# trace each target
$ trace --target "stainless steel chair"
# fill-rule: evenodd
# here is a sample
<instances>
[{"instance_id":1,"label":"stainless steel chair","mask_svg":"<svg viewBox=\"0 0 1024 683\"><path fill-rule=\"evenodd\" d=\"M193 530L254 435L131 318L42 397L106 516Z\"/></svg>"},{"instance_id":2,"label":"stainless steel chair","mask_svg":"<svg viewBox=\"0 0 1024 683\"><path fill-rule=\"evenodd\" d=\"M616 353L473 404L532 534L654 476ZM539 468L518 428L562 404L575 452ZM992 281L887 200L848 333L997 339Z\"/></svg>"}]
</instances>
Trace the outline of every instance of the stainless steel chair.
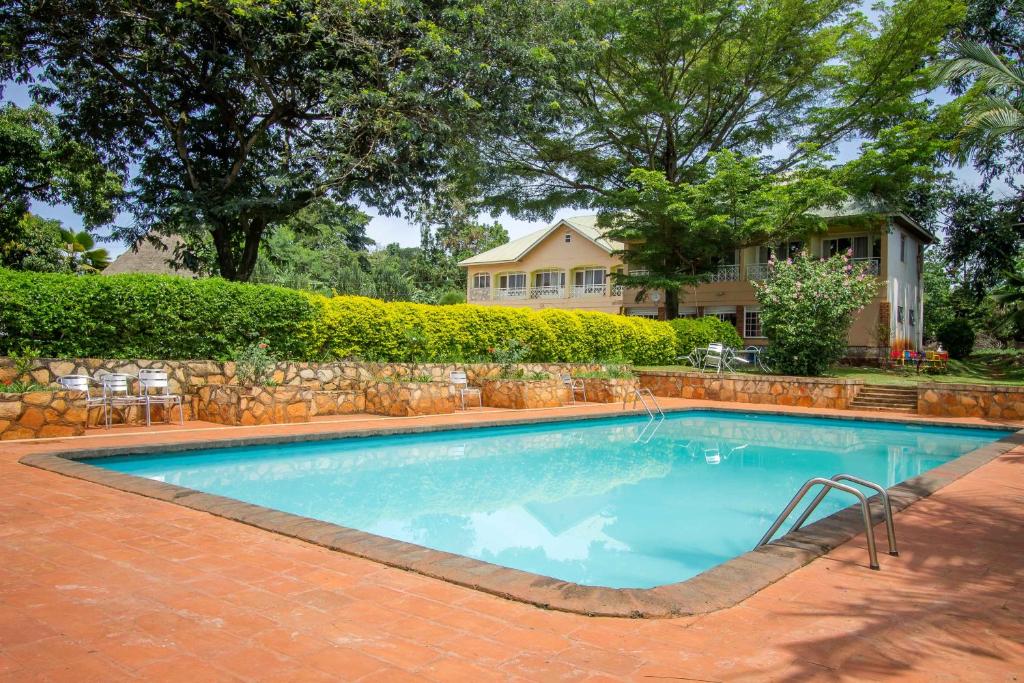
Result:
<instances>
[{"instance_id":1,"label":"stainless steel chair","mask_svg":"<svg viewBox=\"0 0 1024 683\"><path fill-rule=\"evenodd\" d=\"M450 381L456 388L459 392L462 410L466 411L466 396L476 396L480 407L482 408L482 394L480 389L469 385L467 375L465 371L452 371L450 374Z\"/></svg>"},{"instance_id":2,"label":"stainless steel chair","mask_svg":"<svg viewBox=\"0 0 1024 683\"><path fill-rule=\"evenodd\" d=\"M102 408L105 420L107 405L106 395L102 390L102 383L88 375L71 374L57 377L57 382L63 389L71 391L79 391L85 393L86 421L88 426L88 414L91 409L97 407ZM99 394L93 394L94 388L99 389Z\"/></svg>"},{"instance_id":3,"label":"stainless steel chair","mask_svg":"<svg viewBox=\"0 0 1024 683\"><path fill-rule=\"evenodd\" d=\"M105 401L105 415L106 429L111 427L111 415L114 409L123 409L123 416L125 424L132 407L145 405L145 398L137 394L132 393L130 385L135 376L125 373L108 373L99 378L102 384Z\"/></svg>"},{"instance_id":4,"label":"stainless steel chair","mask_svg":"<svg viewBox=\"0 0 1024 683\"><path fill-rule=\"evenodd\" d=\"M140 397L144 399L145 403L146 420L147 426L151 425L151 408L154 404L163 406L166 422L170 423L171 408L177 404L179 411L179 423L184 426L183 405L183 400L181 395L170 393L168 373L164 370L154 369L141 369L138 376Z\"/></svg>"},{"instance_id":5,"label":"stainless steel chair","mask_svg":"<svg viewBox=\"0 0 1024 683\"><path fill-rule=\"evenodd\" d=\"M576 402L576 394L581 392L584 402L587 402L586 390L584 380L579 378L573 378L568 374L562 374L561 377L563 383L570 391L573 403L574 405Z\"/></svg>"}]
</instances>

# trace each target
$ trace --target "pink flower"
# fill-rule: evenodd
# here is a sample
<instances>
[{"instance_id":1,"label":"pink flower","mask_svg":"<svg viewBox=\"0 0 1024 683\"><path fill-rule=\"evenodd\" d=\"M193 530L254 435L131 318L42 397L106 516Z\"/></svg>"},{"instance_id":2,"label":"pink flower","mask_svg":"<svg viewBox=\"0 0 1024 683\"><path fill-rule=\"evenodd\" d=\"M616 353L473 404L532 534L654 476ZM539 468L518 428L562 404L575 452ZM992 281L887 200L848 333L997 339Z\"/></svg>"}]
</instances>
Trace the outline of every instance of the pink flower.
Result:
<instances>
[{"instance_id":1,"label":"pink flower","mask_svg":"<svg viewBox=\"0 0 1024 683\"><path fill-rule=\"evenodd\" d=\"M262 349L266 349L268 348L268 344L264 343L260 343L258 346L258 348Z\"/></svg>"}]
</instances>

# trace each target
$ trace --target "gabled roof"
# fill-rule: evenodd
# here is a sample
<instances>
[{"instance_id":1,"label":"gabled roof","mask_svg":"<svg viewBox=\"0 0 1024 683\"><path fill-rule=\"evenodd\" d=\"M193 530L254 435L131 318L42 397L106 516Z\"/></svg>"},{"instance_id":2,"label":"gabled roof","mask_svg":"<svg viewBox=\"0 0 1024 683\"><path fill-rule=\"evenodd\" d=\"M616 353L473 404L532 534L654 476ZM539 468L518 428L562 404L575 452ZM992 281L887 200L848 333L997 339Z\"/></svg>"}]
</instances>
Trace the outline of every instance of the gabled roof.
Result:
<instances>
[{"instance_id":1,"label":"gabled roof","mask_svg":"<svg viewBox=\"0 0 1024 683\"><path fill-rule=\"evenodd\" d=\"M463 260L458 265L463 266L500 263L509 263L518 261L547 237L564 226L569 227L608 253L622 249L624 245L620 242L605 238L597 225L597 215L584 215L559 220L550 226L533 232L502 245Z\"/></svg>"},{"instance_id":2,"label":"gabled roof","mask_svg":"<svg viewBox=\"0 0 1024 683\"><path fill-rule=\"evenodd\" d=\"M868 215L876 215L897 217L930 243L937 241L935 234L930 231L913 218L901 211L895 209L885 201L875 196L859 198L850 198L837 207L821 207L810 212L823 218L841 218Z\"/></svg>"}]
</instances>

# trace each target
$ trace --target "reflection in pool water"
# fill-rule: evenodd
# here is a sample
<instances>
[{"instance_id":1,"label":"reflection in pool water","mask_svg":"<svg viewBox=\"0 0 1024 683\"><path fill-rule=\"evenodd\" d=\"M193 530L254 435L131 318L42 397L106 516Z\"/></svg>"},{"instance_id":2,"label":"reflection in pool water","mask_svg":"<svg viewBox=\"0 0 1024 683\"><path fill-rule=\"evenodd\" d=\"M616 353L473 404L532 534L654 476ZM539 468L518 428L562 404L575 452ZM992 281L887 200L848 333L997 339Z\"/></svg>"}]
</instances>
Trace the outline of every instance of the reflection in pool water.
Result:
<instances>
[{"instance_id":1,"label":"reflection in pool water","mask_svg":"<svg viewBox=\"0 0 1024 683\"><path fill-rule=\"evenodd\" d=\"M671 414L652 435L645 418L621 418L242 448L216 449L163 456L141 456L93 461L101 466L328 521L393 538L583 584L617 587L649 587L683 580L750 549L806 478L846 472L891 486L1001 437L1006 432L708 412ZM833 491L812 520L851 504L851 499Z\"/></svg>"}]
</instances>

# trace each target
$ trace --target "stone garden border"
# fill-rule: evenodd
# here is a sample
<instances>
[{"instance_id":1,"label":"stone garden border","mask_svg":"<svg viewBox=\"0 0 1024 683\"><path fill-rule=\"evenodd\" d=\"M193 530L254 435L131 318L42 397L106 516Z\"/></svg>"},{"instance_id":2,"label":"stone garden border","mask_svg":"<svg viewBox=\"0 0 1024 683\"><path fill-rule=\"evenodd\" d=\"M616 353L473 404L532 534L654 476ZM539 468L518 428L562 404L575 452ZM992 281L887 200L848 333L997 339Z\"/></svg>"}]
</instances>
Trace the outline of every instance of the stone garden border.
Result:
<instances>
[{"instance_id":1,"label":"stone garden border","mask_svg":"<svg viewBox=\"0 0 1024 683\"><path fill-rule=\"evenodd\" d=\"M762 547L739 556L685 581L646 589L617 589L581 585L514 569L224 497L97 467L82 461L93 458L206 449L395 434L409 434L515 424L607 419L607 415L493 420L483 423L364 429L329 433L258 436L216 441L67 450L63 445L48 453L28 455L19 460L23 464L198 510L366 559L543 608L594 616L641 618L666 618L705 613L730 607L862 533L858 511L853 505ZM888 489L894 511L899 511L1023 443L1023 429ZM828 416L814 419L844 419L906 424L950 426L938 420ZM883 521L879 505L873 508L875 525ZM767 410L758 413L792 415L789 411ZM704 408L682 408L671 412L708 411ZM737 412L729 409L709 409L715 412Z\"/></svg>"}]
</instances>

